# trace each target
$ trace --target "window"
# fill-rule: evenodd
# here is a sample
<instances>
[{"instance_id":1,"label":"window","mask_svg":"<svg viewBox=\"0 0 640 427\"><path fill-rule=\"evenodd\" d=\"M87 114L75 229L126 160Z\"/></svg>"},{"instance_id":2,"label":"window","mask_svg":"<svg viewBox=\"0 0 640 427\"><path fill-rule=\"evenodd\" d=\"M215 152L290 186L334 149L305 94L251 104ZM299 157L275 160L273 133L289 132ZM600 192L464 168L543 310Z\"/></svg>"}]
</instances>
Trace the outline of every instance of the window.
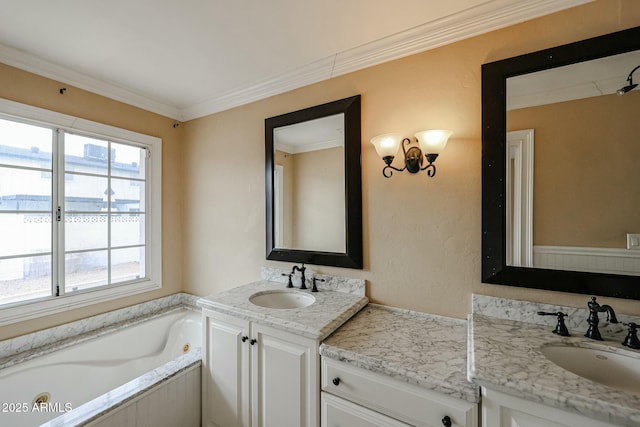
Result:
<instances>
[{"instance_id":1,"label":"window","mask_svg":"<svg viewBox=\"0 0 640 427\"><path fill-rule=\"evenodd\" d=\"M161 217L161 174L161 139L0 99L0 324L5 324L158 288L161 284Z\"/></svg>"}]
</instances>

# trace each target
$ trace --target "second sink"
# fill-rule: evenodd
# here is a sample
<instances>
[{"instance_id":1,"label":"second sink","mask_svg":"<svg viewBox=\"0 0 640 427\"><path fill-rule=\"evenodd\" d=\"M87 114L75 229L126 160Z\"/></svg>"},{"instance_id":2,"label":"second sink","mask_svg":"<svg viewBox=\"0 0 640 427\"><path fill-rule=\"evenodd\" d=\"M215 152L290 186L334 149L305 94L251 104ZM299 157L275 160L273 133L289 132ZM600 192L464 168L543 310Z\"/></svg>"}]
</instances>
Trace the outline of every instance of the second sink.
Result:
<instances>
[{"instance_id":1,"label":"second sink","mask_svg":"<svg viewBox=\"0 0 640 427\"><path fill-rule=\"evenodd\" d=\"M307 307L315 302L315 297L306 293L290 290L274 290L255 293L249 297L249 301L254 304L262 307L276 309L294 309Z\"/></svg>"},{"instance_id":2,"label":"second sink","mask_svg":"<svg viewBox=\"0 0 640 427\"><path fill-rule=\"evenodd\" d=\"M634 392L640 392L640 357L591 348L555 345L542 347L541 352L548 360L565 369L584 378L609 386Z\"/></svg>"}]
</instances>

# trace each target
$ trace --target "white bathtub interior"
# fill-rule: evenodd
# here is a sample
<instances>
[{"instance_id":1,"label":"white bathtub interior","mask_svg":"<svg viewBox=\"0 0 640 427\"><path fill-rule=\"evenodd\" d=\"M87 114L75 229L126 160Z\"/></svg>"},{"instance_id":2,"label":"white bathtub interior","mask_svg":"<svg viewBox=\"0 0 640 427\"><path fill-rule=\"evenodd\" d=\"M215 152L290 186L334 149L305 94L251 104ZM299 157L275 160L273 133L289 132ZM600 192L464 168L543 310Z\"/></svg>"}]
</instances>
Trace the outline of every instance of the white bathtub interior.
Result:
<instances>
[{"instance_id":1,"label":"white bathtub interior","mask_svg":"<svg viewBox=\"0 0 640 427\"><path fill-rule=\"evenodd\" d=\"M107 392L166 363L201 347L202 343L201 317L199 313L185 309L179 310L141 322L19 364L0 370L0 402L14 403L12 410L0 412L0 425L13 427L38 425L61 414L54 409L74 408ZM36 399L46 399L50 410L42 412L33 411L33 405ZM19 412L19 406L29 409L27 413Z\"/></svg>"}]
</instances>

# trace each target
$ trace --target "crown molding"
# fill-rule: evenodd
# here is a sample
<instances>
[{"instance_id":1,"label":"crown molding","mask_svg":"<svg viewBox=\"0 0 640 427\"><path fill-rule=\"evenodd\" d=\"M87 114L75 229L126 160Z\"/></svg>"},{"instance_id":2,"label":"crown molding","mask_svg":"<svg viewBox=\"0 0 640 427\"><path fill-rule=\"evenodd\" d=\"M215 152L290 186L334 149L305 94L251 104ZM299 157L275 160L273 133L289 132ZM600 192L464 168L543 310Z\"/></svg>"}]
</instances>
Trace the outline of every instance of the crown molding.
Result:
<instances>
[{"instance_id":1,"label":"crown molding","mask_svg":"<svg viewBox=\"0 0 640 427\"><path fill-rule=\"evenodd\" d=\"M74 70L42 59L10 47L0 44L0 62L13 67L41 76L118 101L171 118L181 120L181 112L179 108L121 87L117 85Z\"/></svg>"},{"instance_id":2,"label":"crown molding","mask_svg":"<svg viewBox=\"0 0 640 427\"><path fill-rule=\"evenodd\" d=\"M190 120L242 105L355 71L414 54L522 22L590 2L594 0L494 0L449 16L438 19L408 30L337 54L257 83L241 90L231 91L215 96L182 110L184 120Z\"/></svg>"},{"instance_id":3,"label":"crown molding","mask_svg":"<svg viewBox=\"0 0 640 427\"><path fill-rule=\"evenodd\" d=\"M286 72L278 75L244 87L211 97L182 109L183 120L190 120L260 100L330 78L335 56L330 56L301 67L293 68Z\"/></svg>"},{"instance_id":4,"label":"crown molding","mask_svg":"<svg viewBox=\"0 0 640 427\"><path fill-rule=\"evenodd\" d=\"M546 15L593 1L594 0L493 0L478 6L473 7L449 16L438 19L408 30L337 54L332 78L347 73L432 49L448 44Z\"/></svg>"},{"instance_id":5,"label":"crown molding","mask_svg":"<svg viewBox=\"0 0 640 427\"><path fill-rule=\"evenodd\" d=\"M38 58L0 44L0 61L8 65L65 83L88 91L178 120L184 121L194 119L242 105L368 67L414 54L542 16L587 3L594 0L491 0L482 4L361 46L341 52L244 87L213 95L182 108L141 95L113 84Z\"/></svg>"}]
</instances>

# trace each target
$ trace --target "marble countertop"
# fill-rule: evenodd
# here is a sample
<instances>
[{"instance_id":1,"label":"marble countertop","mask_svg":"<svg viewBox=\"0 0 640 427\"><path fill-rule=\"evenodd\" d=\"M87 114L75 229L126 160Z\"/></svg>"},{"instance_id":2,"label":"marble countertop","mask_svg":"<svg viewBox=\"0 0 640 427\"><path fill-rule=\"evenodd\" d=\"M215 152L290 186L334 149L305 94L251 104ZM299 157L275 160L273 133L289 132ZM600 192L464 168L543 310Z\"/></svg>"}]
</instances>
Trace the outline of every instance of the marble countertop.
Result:
<instances>
[{"instance_id":1,"label":"marble countertop","mask_svg":"<svg viewBox=\"0 0 640 427\"><path fill-rule=\"evenodd\" d=\"M602 349L613 352L622 353L638 358L640 364L640 352L627 349L621 345L623 335L603 335L604 341L595 341L583 337L584 331L571 330L573 337L562 337L551 333L555 320L544 326L531 323L487 316L483 314L474 313L469 316L468 355L468 375L470 380L479 385L531 401L555 407L592 418L622 426L640 426L640 393L616 389L585 379L562 368L549 361L541 352L541 347L555 344Z\"/></svg>"},{"instance_id":2,"label":"marble countertop","mask_svg":"<svg viewBox=\"0 0 640 427\"><path fill-rule=\"evenodd\" d=\"M295 291L308 293L316 298L315 302L309 306L298 309L274 309L257 306L249 301L249 297L255 293L274 290L286 290L286 284L263 280L241 286L213 295L201 298L198 303L201 307L235 316L317 340L322 340L368 304L366 296L323 289L313 294L308 290L302 291L295 289Z\"/></svg>"},{"instance_id":3,"label":"marble countertop","mask_svg":"<svg viewBox=\"0 0 640 427\"><path fill-rule=\"evenodd\" d=\"M474 403L479 402L479 387L469 382L466 376L466 344L467 330L466 321L370 304L320 345L320 354L325 357L345 362L354 366L385 375L431 390Z\"/></svg>"}]
</instances>

